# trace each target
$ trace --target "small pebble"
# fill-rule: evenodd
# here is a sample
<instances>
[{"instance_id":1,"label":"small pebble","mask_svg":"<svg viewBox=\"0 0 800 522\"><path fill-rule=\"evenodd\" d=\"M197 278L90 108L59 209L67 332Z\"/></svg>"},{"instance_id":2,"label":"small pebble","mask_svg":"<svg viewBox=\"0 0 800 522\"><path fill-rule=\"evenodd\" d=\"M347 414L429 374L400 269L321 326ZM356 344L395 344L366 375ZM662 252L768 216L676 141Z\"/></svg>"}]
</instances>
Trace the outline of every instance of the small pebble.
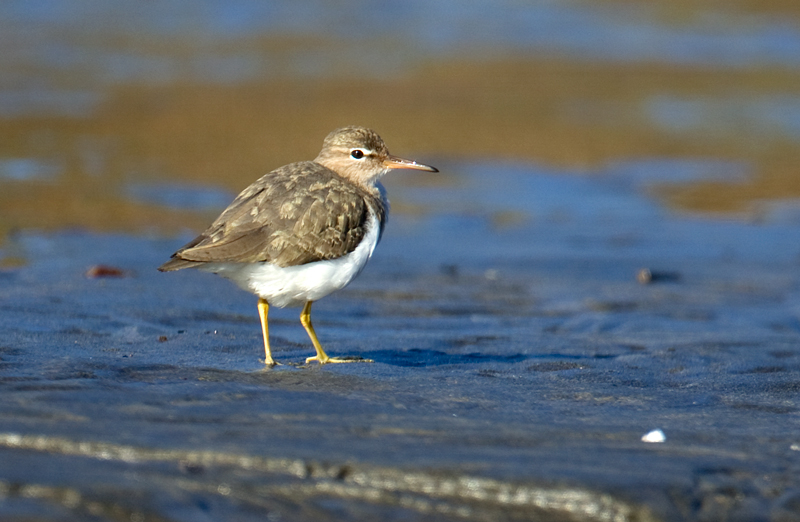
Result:
<instances>
[{"instance_id":1,"label":"small pebble","mask_svg":"<svg viewBox=\"0 0 800 522\"><path fill-rule=\"evenodd\" d=\"M650 284L660 282L677 282L680 278L680 274L676 272L658 271L653 271L648 268L642 268L637 272L636 279L641 284Z\"/></svg>"},{"instance_id":2,"label":"small pebble","mask_svg":"<svg viewBox=\"0 0 800 522\"><path fill-rule=\"evenodd\" d=\"M86 271L85 276L91 279L106 277L114 277L118 278L125 277L125 272L120 268L99 264L91 267Z\"/></svg>"},{"instance_id":3,"label":"small pebble","mask_svg":"<svg viewBox=\"0 0 800 522\"><path fill-rule=\"evenodd\" d=\"M192 462L183 460L178 463L179 470L184 473L192 475L202 474L205 470L203 465Z\"/></svg>"},{"instance_id":4,"label":"small pebble","mask_svg":"<svg viewBox=\"0 0 800 522\"><path fill-rule=\"evenodd\" d=\"M449 277L456 278L459 276L459 269L458 265L454 264L442 264L439 268L440 272L444 275Z\"/></svg>"}]
</instances>

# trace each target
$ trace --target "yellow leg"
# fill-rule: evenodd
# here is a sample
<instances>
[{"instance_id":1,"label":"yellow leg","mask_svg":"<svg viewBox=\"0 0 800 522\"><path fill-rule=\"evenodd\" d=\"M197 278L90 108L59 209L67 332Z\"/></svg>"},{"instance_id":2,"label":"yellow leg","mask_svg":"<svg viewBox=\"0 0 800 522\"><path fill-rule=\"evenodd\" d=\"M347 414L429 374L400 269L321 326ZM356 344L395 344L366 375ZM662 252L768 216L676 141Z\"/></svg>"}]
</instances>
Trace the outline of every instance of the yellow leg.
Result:
<instances>
[{"instance_id":1,"label":"yellow leg","mask_svg":"<svg viewBox=\"0 0 800 522\"><path fill-rule=\"evenodd\" d=\"M265 355L265 364L272 366L277 364L272 357L269 343L268 328L268 318L267 318L269 307L268 302L262 298L259 298L258 305L258 310L261 323L264 343Z\"/></svg>"},{"instance_id":2,"label":"yellow leg","mask_svg":"<svg viewBox=\"0 0 800 522\"><path fill-rule=\"evenodd\" d=\"M316 361L320 364L333 363L362 362L373 362L372 360L355 357L329 357L324 351L318 339L312 324L310 316L312 301L307 301L301 313L300 318L301 323L307 332L316 350L316 356L310 357L305 360L307 364L312 361Z\"/></svg>"}]
</instances>

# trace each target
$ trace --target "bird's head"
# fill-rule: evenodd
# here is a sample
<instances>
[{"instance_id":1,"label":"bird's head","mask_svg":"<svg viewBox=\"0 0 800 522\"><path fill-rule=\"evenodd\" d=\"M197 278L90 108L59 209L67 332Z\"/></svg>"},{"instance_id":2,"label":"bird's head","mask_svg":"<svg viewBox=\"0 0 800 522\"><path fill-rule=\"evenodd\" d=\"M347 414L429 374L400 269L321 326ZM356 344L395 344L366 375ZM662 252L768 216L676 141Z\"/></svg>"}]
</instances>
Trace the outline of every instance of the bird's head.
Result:
<instances>
[{"instance_id":1,"label":"bird's head","mask_svg":"<svg viewBox=\"0 0 800 522\"><path fill-rule=\"evenodd\" d=\"M439 172L436 168L410 160L391 155L384 142L378 134L367 128L354 126L336 129L325 138L322 149L315 161L345 177L369 188L373 187L380 177L393 169L412 169L433 172Z\"/></svg>"}]
</instances>

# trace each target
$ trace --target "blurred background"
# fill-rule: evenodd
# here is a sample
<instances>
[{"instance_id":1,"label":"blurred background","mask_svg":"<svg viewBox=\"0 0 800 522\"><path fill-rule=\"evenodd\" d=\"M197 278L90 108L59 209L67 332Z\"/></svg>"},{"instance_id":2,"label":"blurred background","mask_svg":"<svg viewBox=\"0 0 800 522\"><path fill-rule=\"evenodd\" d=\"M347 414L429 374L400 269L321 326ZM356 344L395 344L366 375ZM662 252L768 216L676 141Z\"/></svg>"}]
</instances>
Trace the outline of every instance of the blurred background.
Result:
<instances>
[{"instance_id":1,"label":"blurred background","mask_svg":"<svg viewBox=\"0 0 800 522\"><path fill-rule=\"evenodd\" d=\"M410 1L168 0L162 1L44 0L0 2L0 245L18 230L52 231L70 229L164 235L201 230L236 193L264 173L283 164L315 157L327 132L349 123L372 127L384 137L393 153L436 165L444 172L434 177L411 173L389 176L395 184L458 186L460 164L480 164L488 187L492 184L492 165L534 165L553 171L594 175L630 163L650 171L652 201L676 211L757 220L765 207L800 196L800 3L787 0L574 0ZM425 212L424 206L393 197L394 212Z\"/></svg>"}]
</instances>

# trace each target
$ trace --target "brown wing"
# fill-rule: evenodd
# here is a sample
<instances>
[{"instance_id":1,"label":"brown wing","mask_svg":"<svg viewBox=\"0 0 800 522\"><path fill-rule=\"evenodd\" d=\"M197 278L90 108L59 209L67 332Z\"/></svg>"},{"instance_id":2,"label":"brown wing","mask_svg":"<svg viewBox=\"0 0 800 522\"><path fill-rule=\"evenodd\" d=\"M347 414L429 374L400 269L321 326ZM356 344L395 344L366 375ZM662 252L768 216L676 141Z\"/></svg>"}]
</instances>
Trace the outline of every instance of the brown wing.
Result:
<instances>
[{"instance_id":1,"label":"brown wing","mask_svg":"<svg viewBox=\"0 0 800 522\"><path fill-rule=\"evenodd\" d=\"M370 207L377 211L383 223L384 210L380 199L357 186L346 182L332 171L314 162L304 162L285 166L264 176L243 191L208 229L173 255L173 259L162 265L161 270L174 270L209 262L255 262L266 261L284 267L340 257L353 251L364 236Z\"/></svg>"}]
</instances>

